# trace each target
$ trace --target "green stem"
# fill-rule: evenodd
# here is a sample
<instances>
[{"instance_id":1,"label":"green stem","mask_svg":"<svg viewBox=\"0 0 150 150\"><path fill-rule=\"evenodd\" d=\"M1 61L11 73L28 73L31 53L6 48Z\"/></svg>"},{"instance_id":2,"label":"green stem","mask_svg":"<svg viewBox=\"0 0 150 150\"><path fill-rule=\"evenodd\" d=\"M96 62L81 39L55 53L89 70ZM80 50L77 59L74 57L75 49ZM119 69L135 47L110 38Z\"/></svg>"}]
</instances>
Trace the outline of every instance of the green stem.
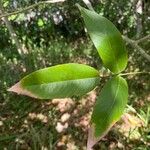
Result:
<instances>
[{"instance_id":1,"label":"green stem","mask_svg":"<svg viewBox=\"0 0 150 150\"><path fill-rule=\"evenodd\" d=\"M130 75L143 74L150 74L150 72L130 72L128 73L124 73L118 74L122 76Z\"/></svg>"},{"instance_id":2,"label":"green stem","mask_svg":"<svg viewBox=\"0 0 150 150\"><path fill-rule=\"evenodd\" d=\"M124 73L116 74L104 75L100 75L100 78L106 78L117 75L124 76L131 75L144 74L150 74L150 72L130 72L128 73Z\"/></svg>"}]
</instances>

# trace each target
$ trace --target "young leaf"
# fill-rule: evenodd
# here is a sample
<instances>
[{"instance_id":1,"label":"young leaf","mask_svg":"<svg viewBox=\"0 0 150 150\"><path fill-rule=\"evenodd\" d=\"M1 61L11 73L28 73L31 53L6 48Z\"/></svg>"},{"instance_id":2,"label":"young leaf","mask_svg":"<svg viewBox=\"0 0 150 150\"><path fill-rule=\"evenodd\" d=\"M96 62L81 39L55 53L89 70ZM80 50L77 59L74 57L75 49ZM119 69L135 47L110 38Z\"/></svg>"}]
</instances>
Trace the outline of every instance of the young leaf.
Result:
<instances>
[{"instance_id":1,"label":"young leaf","mask_svg":"<svg viewBox=\"0 0 150 150\"><path fill-rule=\"evenodd\" d=\"M99 82L99 72L95 69L91 67L86 65L73 63L58 65L55 66L39 70L32 73L23 78L22 80L10 88L8 91L12 91L17 93L20 94L27 95L35 98L44 99L60 98L69 97L76 95L81 95L85 94L95 88L96 86Z\"/></svg>"},{"instance_id":2,"label":"young leaf","mask_svg":"<svg viewBox=\"0 0 150 150\"><path fill-rule=\"evenodd\" d=\"M89 142L88 145L92 146L99 140L103 137L116 121L118 121L123 113L125 107L127 103L128 95L128 86L126 80L119 76L116 76L109 80L104 87L101 92L97 99L93 112L91 122L92 120L92 127L90 130L90 136L88 142Z\"/></svg>"},{"instance_id":3,"label":"young leaf","mask_svg":"<svg viewBox=\"0 0 150 150\"><path fill-rule=\"evenodd\" d=\"M118 73L124 70L127 64L127 54L124 43L122 37L120 33L113 23L109 21L109 20L93 11L88 10L80 6L79 7L79 8L83 17L87 30L94 44L97 49L100 56L103 62L104 66L114 73Z\"/></svg>"}]
</instances>

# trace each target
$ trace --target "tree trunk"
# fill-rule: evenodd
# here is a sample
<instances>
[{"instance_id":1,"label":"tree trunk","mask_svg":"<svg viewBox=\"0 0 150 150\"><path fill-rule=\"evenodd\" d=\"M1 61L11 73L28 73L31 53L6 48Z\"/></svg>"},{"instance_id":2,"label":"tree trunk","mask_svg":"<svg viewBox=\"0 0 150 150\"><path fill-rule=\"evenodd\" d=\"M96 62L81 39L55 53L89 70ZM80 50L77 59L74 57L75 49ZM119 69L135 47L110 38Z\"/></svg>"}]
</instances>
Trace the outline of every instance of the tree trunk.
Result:
<instances>
[{"instance_id":1,"label":"tree trunk","mask_svg":"<svg viewBox=\"0 0 150 150\"><path fill-rule=\"evenodd\" d=\"M137 0L136 4L135 5L135 12L136 26L137 24L136 31L136 37L137 39L141 37L142 37L143 27L142 21L143 7L142 8L143 3L142 0Z\"/></svg>"}]
</instances>

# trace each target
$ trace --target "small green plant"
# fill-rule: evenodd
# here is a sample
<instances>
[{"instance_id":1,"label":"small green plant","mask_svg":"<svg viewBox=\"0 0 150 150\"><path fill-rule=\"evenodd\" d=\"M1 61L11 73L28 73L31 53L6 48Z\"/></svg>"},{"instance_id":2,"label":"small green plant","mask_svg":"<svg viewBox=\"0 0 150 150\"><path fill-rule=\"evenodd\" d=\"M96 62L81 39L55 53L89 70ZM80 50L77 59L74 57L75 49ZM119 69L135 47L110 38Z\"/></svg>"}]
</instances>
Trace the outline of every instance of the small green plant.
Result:
<instances>
[{"instance_id":1,"label":"small green plant","mask_svg":"<svg viewBox=\"0 0 150 150\"><path fill-rule=\"evenodd\" d=\"M121 72L125 70L128 60L124 42L120 33L114 25L107 19L94 12L78 6L83 18L88 32L97 50L105 68L109 69L111 71L111 75L109 80L104 86L97 98L96 103L94 107L91 119L91 127L89 130L89 135L88 140L87 149L91 149L95 143L103 137L107 132L120 118L124 111L125 107L127 103L128 95L128 86L126 80L121 76ZM81 96L89 92L95 88L99 84L100 80L99 71L90 66L81 64L73 63L68 63L54 66L36 71L26 76L19 82L10 88L9 90L17 93L40 99L48 99L69 97L76 96Z\"/></svg>"}]
</instances>

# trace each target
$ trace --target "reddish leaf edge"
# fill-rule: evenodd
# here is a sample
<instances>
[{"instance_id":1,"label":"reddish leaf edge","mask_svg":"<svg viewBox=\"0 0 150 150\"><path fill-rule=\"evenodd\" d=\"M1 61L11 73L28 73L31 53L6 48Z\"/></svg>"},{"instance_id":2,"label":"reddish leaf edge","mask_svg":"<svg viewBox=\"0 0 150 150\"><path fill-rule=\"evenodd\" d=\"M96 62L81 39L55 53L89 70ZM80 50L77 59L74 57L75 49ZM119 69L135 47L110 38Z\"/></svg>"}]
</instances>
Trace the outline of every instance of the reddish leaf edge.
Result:
<instances>
[{"instance_id":1,"label":"reddish leaf edge","mask_svg":"<svg viewBox=\"0 0 150 150\"><path fill-rule=\"evenodd\" d=\"M110 126L111 127L107 127L109 128L101 135L97 137L95 135L95 127L94 126L96 125L93 124L89 127L88 134L87 146L87 150L93 150L93 146L103 138L110 130L117 121L113 122Z\"/></svg>"},{"instance_id":2,"label":"reddish leaf edge","mask_svg":"<svg viewBox=\"0 0 150 150\"><path fill-rule=\"evenodd\" d=\"M7 91L12 92L14 92L20 95L24 95L29 96L33 98L39 99L39 97L38 97L32 93L25 89L23 89L20 82L17 83L7 90Z\"/></svg>"}]
</instances>

